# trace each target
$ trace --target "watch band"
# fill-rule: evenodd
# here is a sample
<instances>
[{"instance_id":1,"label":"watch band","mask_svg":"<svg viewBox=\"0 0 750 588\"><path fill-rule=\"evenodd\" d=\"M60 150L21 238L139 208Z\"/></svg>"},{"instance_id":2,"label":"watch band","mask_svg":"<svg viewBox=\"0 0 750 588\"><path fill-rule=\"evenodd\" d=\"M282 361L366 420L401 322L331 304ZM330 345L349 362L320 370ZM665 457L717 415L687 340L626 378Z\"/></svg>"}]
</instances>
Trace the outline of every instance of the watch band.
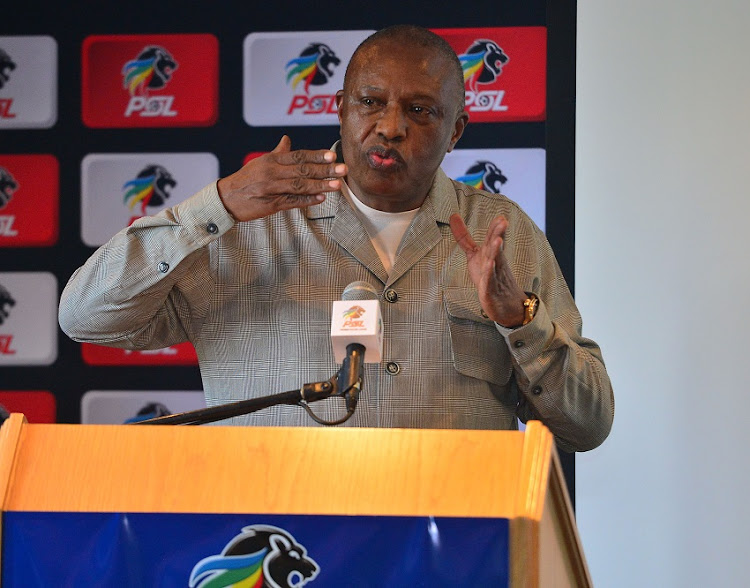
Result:
<instances>
[{"instance_id":1,"label":"watch band","mask_svg":"<svg viewBox=\"0 0 750 588\"><path fill-rule=\"evenodd\" d=\"M528 298L523 302L524 308L524 313L525 315L521 326L526 325L532 321L536 313L538 307L539 301L538 297L534 294L530 293Z\"/></svg>"}]
</instances>

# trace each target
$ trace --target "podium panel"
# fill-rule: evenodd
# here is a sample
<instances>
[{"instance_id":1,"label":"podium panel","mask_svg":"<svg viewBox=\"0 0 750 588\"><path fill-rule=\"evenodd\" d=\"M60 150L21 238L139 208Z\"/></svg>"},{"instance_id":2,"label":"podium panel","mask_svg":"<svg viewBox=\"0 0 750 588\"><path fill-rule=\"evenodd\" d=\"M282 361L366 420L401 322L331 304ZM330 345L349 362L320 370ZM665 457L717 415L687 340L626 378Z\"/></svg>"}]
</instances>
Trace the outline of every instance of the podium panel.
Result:
<instances>
[{"instance_id":1,"label":"podium panel","mask_svg":"<svg viewBox=\"0 0 750 588\"><path fill-rule=\"evenodd\" d=\"M125 426L119 425L31 425L16 413L0 429L0 491L2 495L2 586L55 585L143 586L379 586L385 585L518 586L583 586L591 585L550 432L539 423L531 422L525 432L446 430Z\"/></svg>"}]
</instances>

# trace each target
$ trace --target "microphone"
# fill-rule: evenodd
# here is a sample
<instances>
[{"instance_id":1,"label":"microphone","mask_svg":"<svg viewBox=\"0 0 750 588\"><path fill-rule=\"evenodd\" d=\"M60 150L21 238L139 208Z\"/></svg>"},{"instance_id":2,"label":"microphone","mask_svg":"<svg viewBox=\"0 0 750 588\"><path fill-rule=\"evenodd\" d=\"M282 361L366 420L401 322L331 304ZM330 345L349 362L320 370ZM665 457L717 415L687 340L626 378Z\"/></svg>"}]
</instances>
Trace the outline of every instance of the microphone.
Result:
<instances>
[{"instance_id":1,"label":"microphone","mask_svg":"<svg viewBox=\"0 0 750 588\"><path fill-rule=\"evenodd\" d=\"M342 299L333 303L331 330L331 340L336 361L342 363L342 367L337 376L338 389L346 395L347 410L354 410L363 379L364 363L379 363L382 359L383 331L378 292L367 282L359 281L351 283L343 290Z\"/></svg>"}]
</instances>

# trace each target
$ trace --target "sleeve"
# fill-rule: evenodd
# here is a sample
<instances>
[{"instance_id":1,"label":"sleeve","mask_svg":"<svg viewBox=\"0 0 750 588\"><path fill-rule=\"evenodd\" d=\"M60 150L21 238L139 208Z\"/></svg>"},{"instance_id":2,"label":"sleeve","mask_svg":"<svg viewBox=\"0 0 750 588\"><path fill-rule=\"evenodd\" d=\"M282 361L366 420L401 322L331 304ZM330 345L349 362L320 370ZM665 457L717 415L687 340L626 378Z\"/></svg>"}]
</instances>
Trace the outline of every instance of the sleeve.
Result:
<instances>
[{"instance_id":1,"label":"sleeve","mask_svg":"<svg viewBox=\"0 0 750 588\"><path fill-rule=\"evenodd\" d=\"M121 231L92 255L71 277L62 293L59 310L59 320L62 330L74 340L130 349L158 349L191 339L200 327L201 317L205 315L214 283L211 273L209 245L233 227L235 222L224 207L213 183L183 202L152 217L143 217Z\"/></svg>"},{"instance_id":2,"label":"sleeve","mask_svg":"<svg viewBox=\"0 0 750 588\"><path fill-rule=\"evenodd\" d=\"M518 417L524 422L530 419L540 419L555 436L561 449L568 451L585 451L599 446L606 438L611 430L614 414L614 396L599 346L594 341L582 337L582 320L549 243L541 230L529 221L536 261L530 264L528 249L524 255L526 265L536 265L535 270L519 283L538 296L540 301L535 317L528 325L513 329L496 326L507 342L514 363L515 380L519 390Z\"/></svg>"}]
</instances>

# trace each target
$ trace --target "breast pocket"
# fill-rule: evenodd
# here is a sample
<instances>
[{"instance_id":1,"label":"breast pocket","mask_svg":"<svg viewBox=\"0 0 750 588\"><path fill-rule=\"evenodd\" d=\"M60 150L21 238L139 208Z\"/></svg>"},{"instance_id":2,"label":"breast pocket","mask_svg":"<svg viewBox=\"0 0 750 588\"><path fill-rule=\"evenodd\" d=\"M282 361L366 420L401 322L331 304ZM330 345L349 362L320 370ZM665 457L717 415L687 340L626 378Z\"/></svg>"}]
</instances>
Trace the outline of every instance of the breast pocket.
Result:
<instances>
[{"instance_id":1,"label":"breast pocket","mask_svg":"<svg viewBox=\"0 0 750 588\"><path fill-rule=\"evenodd\" d=\"M444 299L448 318L454 366L459 373L474 378L486 381L504 388L508 385L513 371L510 355L505 340L497 330L493 321L483 316L477 293L474 289L458 288L447 288L444 292Z\"/></svg>"}]
</instances>

